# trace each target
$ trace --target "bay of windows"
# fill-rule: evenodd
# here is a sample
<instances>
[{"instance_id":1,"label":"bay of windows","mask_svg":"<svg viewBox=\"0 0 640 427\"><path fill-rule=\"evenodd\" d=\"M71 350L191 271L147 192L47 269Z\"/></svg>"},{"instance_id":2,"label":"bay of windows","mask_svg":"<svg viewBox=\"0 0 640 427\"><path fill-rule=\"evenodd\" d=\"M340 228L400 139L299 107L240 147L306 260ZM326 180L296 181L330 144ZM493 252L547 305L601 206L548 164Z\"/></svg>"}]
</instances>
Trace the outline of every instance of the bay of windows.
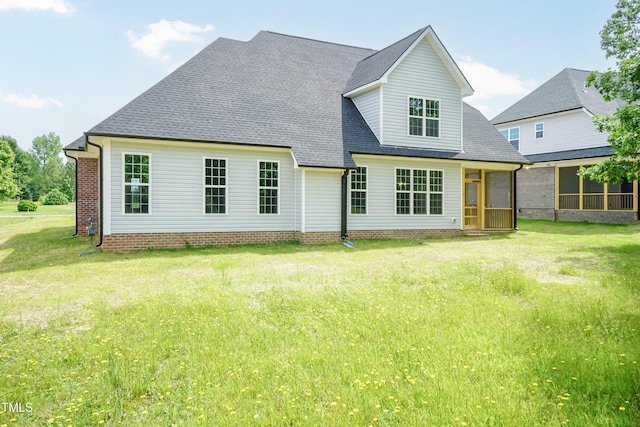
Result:
<instances>
[{"instance_id":1,"label":"bay of windows","mask_svg":"<svg viewBox=\"0 0 640 427\"><path fill-rule=\"evenodd\" d=\"M396 214L401 215L439 215L443 214L443 171L420 169L396 169Z\"/></svg>"}]
</instances>

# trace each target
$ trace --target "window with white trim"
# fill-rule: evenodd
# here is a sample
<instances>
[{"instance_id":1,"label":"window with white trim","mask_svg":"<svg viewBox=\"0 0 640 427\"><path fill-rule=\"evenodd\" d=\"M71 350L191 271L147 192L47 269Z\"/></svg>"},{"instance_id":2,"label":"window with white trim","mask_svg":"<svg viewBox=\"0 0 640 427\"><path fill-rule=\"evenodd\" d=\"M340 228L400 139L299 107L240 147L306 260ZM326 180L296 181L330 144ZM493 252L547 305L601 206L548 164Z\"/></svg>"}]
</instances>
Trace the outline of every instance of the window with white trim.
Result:
<instances>
[{"instance_id":1,"label":"window with white trim","mask_svg":"<svg viewBox=\"0 0 640 427\"><path fill-rule=\"evenodd\" d=\"M408 111L409 115L408 132L411 136L439 137L440 121L440 101L431 99L423 98L410 97L408 101Z\"/></svg>"},{"instance_id":2,"label":"window with white trim","mask_svg":"<svg viewBox=\"0 0 640 427\"><path fill-rule=\"evenodd\" d=\"M535 138L538 139L543 138L544 136L544 123L536 123L535 126Z\"/></svg>"},{"instance_id":3,"label":"window with white trim","mask_svg":"<svg viewBox=\"0 0 640 427\"><path fill-rule=\"evenodd\" d=\"M367 167L362 166L350 171L351 208L351 214L367 214Z\"/></svg>"},{"instance_id":4,"label":"window with white trim","mask_svg":"<svg viewBox=\"0 0 640 427\"><path fill-rule=\"evenodd\" d=\"M507 139L516 150L519 150L519 140L520 128L518 127L514 127L516 128L511 128L500 130L500 132L506 140Z\"/></svg>"},{"instance_id":5,"label":"window with white trim","mask_svg":"<svg viewBox=\"0 0 640 427\"><path fill-rule=\"evenodd\" d=\"M279 183L278 170L279 162L263 161L259 161L258 173L259 187L259 214L278 214L278 193Z\"/></svg>"},{"instance_id":6,"label":"window with white trim","mask_svg":"<svg viewBox=\"0 0 640 427\"><path fill-rule=\"evenodd\" d=\"M123 163L123 179L124 187L123 196L124 214L149 214L150 201L150 156L142 154L124 154Z\"/></svg>"},{"instance_id":7,"label":"window with white trim","mask_svg":"<svg viewBox=\"0 0 640 427\"><path fill-rule=\"evenodd\" d=\"M416 169L396 169L396 214L401 215L443 215L443 171L438 170Z\"/></svg>"},{"instance_id":8,"label":"window with white trim","mask_svg":"<svg viewBox=\"0 0 640 427\"><path fill-rule=\"evenodd\" d=\"M206 214L226 214L227 174L227 168L226 159L204 158L204 205Z\"/></svg>"}]
</instances>

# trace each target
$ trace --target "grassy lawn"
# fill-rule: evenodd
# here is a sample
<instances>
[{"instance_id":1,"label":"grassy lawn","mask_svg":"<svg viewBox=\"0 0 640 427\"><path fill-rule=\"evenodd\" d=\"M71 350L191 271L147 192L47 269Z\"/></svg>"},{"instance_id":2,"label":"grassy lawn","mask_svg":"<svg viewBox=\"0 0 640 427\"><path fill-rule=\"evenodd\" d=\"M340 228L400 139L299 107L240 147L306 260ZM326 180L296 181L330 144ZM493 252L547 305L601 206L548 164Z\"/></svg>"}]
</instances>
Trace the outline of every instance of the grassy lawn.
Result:
<instances>
[{"instance_id":1,"label":"grassy lawn","mask_svg":"<svg viewBox=\"0 0 640 427\"><path fill-rule=\"evenodd\" d=\"M639 426L640 417L640 226L595 225L521 221L518 234L401 241L359 241L352 251L338 244L313 246L290 244L76 256L90 247L87 239L58 240L73 233L73 216L0 218L0 402L28 404L32 412L0 412L0 425L85 425L364 426L559 426Z\"/></svg>"},{"instance_id":2,"label":"grassy lawn","mask_svg":"<svg viewBox=\"0 0 640 427\"><path fill-rule=\"evenodd\" d=\"M64 205L57 206L53 205L43 205L38 202L35 203L38 207L35 212L18 212L17 207L18 203L14 201L7 201L3 202L0 202L0 215L60 215L62 214L75 215L75 202Z\"/></svg>"}]
</instances>

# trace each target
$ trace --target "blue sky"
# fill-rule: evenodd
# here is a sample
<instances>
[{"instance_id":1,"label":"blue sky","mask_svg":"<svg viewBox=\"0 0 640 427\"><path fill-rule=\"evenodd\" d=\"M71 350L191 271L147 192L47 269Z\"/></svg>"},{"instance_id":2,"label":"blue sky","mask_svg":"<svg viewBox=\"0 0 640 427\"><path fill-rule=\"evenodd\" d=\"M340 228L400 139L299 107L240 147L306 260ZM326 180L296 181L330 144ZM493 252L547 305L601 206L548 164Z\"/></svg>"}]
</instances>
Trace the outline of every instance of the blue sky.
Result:
<instances>
[{"instance_id":1,"label":"blue sky","mask_svg":"<svg viewBox=\"0 0 640 427\"><path fill-rule=\"evenodd\" d=\"M249 41L260 29L344 44L380 49L427 25L431 25L476 91L467 101L491 118L566 67L603 70L616 64L601 51L599 33L606 21L615 10L616 0L567 0L509 1L415 0L384 2L375 0L269 1L227 0L134 1L128 0L0 0L0 133L15 137L22 148L27 149L35 137L50 132L58 133L65 145L78 137L164 77L218 37Z\"/></svg>"}]
</instances>

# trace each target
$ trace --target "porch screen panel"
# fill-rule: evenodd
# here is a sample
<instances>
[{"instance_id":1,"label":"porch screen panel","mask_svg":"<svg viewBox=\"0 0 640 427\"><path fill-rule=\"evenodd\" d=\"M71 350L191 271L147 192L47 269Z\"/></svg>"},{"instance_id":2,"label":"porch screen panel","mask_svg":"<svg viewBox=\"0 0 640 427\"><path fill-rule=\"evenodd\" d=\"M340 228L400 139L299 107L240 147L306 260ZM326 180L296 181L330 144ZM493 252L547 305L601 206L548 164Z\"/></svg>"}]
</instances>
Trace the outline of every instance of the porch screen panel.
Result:
<instances>
[{"instance_id":1,"label":"porch screen panel","mask_svg":"<svg viewBox=\"0 0 640 427\"><path fill-rule=\"evenodd\" d=\"M486 183L485 194L485 207L490 208L511 208L511 172L487 172L485 175Z\"/></svg>"}]
</instances>

